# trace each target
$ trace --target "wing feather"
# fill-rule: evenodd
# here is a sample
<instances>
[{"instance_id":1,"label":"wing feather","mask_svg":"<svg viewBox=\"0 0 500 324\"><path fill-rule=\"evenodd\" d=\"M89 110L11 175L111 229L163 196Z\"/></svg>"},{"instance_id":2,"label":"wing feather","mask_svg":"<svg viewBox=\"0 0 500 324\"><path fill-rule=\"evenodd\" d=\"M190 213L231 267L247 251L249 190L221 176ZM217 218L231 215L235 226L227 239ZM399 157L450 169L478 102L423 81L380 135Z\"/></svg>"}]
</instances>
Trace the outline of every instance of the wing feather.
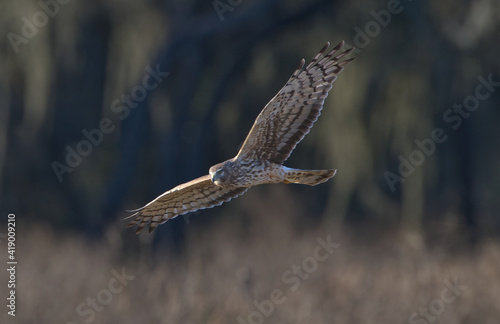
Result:
<instances>
[{"instance_id":1,"label":"wing feather","mask_svg":"<svg viewBox=\"0 0 500 324\"><path fill-rule=\"evenodd\" d=\"M132 226L139 224L137 228L136 233L140 232L149 225L150 234L159 224L163 224L168 220L181 215L198 210L217 206L243 194L249 188L240 188L228 189L217 186L211 181L209 175L204 176L178 186L164 193L140 209L132 210L133 214L126 218L134 218L127 226Z\"/></svg>"},{"instance_id":2,"label":"wing feather","mask_svg":"<svg viewBox=\"0 0 500 324\"><path fill-rule=\"evenodd\" d=\"M330 43L325 45L307 67L303 69L305 61L301 61L298 68L280 91L265 107L257 118L236 158L267 160L281 164L288 158L293 150L308 132L319 116L328 93L337 77L347 63L355 58L340 61L343 57L351 52L353 48L338 54L339 49L344 45L343 41L325 55Z\"/></svg>"}]
</instances>

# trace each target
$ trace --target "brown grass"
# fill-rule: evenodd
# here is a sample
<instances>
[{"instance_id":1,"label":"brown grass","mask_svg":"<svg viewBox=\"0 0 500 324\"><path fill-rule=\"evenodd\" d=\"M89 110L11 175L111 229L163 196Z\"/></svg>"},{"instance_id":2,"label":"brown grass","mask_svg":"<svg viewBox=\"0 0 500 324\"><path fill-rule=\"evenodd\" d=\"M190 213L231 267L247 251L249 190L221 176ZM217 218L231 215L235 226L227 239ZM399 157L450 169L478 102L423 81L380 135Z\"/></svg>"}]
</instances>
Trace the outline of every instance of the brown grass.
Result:
<instances>
[{"instance_id":1,"label":"brown grass","mask_svg":"<svg viewBox=\"0 0 500 324\"><path fill-rule=\"evenodd\" d=\"M248 315L256 309L252 302L268 300L273 289L281 290L285 299L268 318L264 317L264 323L408 323L411 314L439 299L445 286L444 281L457 279L468 288L436 316L432 323L498 323L500 318L500 248L497 241L483 241L476 249L463 251L441 246L429 247L421 237L415 234L387 230L370 235L347 233L326 222L316 227L296 229L293 225L293 210L271 204L266 215L253 204L256 195L250 196L241 203L249 215L245 227L237 217L223 217L203 228L194 222L187 226L187 246L180 257L160 249L155 253L136 236L118 226L109 230L105 240L95 241L78 235L62 234L41 226L22 231L19 225L17 308L16 323L208 323L237 323L240 315L248 324ZM341 245L332 254L293 291L290 284L282 281L283 274L313 255L319 237L326 240L327 236ZM121 292L113 295L110 303L92 319L89 314L81 317L75 309L89 297L96 297L102 289L106 289L112 276L111 269L120 272L123 267L126 274L136 276ZM14 323L14 319L2 312L0 323ZM0 273L2 287L6 281L6 270ZM413 323L427 323L422 317L417 317ZM131 247L131 252L123 252L123 245ZM253 323L261 323L256 316Z\"/></svg>"}]
</instances>

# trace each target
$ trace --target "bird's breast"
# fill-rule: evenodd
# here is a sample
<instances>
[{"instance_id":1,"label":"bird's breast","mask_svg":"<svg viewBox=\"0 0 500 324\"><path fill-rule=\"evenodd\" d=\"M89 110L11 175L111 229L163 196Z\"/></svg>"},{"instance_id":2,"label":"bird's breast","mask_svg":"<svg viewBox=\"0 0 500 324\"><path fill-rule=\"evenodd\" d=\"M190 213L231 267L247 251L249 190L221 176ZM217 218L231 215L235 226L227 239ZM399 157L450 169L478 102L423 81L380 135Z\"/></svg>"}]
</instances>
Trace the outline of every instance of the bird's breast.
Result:
<instances>
[{"instance_id":1,"label":"bird's breast","mask_svg":"<svg viewBox=\"0 0 500 324\"><path fill-rule=\"evenodd\" d=\"M250 187L261 184L270 183L278 183L283 181L285 176L285 172L282 166L268 161L250 161L245 163L241 163L235 170L238 174L236 182L238 186Z\"/></svg>"}]
</instances>

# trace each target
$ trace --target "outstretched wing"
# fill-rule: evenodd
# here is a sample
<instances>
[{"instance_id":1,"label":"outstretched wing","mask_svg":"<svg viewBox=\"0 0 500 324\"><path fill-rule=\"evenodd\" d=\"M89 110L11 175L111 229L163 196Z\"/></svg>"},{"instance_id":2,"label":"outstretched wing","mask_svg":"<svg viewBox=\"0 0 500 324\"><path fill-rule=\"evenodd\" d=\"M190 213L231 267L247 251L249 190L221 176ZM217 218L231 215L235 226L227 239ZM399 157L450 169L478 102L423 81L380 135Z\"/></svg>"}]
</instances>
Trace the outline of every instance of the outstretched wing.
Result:
<instances>
[{"instance_id":1,"label":"outstretched wing","mask_svg":"<svg viewBox=\"0 0 500 324\"><path fill-rule=\"evenodd\" d=\"M131 212L136 212L127 218L134 218L127 226L133 226L139 223L136 233L140 233L149 223L149 231L150 233L159 225L174 217L198 210L218 206L231 199L243 194L248 188L242 188L228 189L217 186L211 181L209 174L178 186L164 193L143 207Z\"/></svg>"},{"instance_id":2,"label":"outstretched wing","mask_svg":"<svg viewBox=\"0 0 500 324\"><path fill-rule=\"evenodd\" d=\"M257 118L236 158L267 160L281 164L288 158L295 147L309 131L319 115L332 84L347 63L355 58L340 61L340 59L351 52L353 47L337 55L340 48L344 45L343 41L327 54L323 55L329 46L328 42L307 67L303 69L305 61L301 61L299 67L280 91L265 107Z\"/></svg>"}]
</instances>

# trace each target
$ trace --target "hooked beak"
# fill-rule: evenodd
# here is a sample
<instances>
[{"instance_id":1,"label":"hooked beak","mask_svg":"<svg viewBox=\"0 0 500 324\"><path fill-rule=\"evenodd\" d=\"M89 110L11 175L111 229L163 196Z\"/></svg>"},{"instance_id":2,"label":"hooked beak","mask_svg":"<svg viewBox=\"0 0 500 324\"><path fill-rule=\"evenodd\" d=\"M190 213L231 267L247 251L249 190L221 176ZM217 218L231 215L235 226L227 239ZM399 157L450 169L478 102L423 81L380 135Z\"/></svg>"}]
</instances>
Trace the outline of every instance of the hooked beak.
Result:
<instances>
[{"instance_id":1,"label":"hooked beak","mask_svg":"<svg viewBox=\"0 0 500 324\"><path fill-rule=\"evenodd\" d=\"M220 179L220 175L216 172L212 173L210 173L212 182L214 182L214 183L218 180Z\"/></svg>"}]
</instances>

